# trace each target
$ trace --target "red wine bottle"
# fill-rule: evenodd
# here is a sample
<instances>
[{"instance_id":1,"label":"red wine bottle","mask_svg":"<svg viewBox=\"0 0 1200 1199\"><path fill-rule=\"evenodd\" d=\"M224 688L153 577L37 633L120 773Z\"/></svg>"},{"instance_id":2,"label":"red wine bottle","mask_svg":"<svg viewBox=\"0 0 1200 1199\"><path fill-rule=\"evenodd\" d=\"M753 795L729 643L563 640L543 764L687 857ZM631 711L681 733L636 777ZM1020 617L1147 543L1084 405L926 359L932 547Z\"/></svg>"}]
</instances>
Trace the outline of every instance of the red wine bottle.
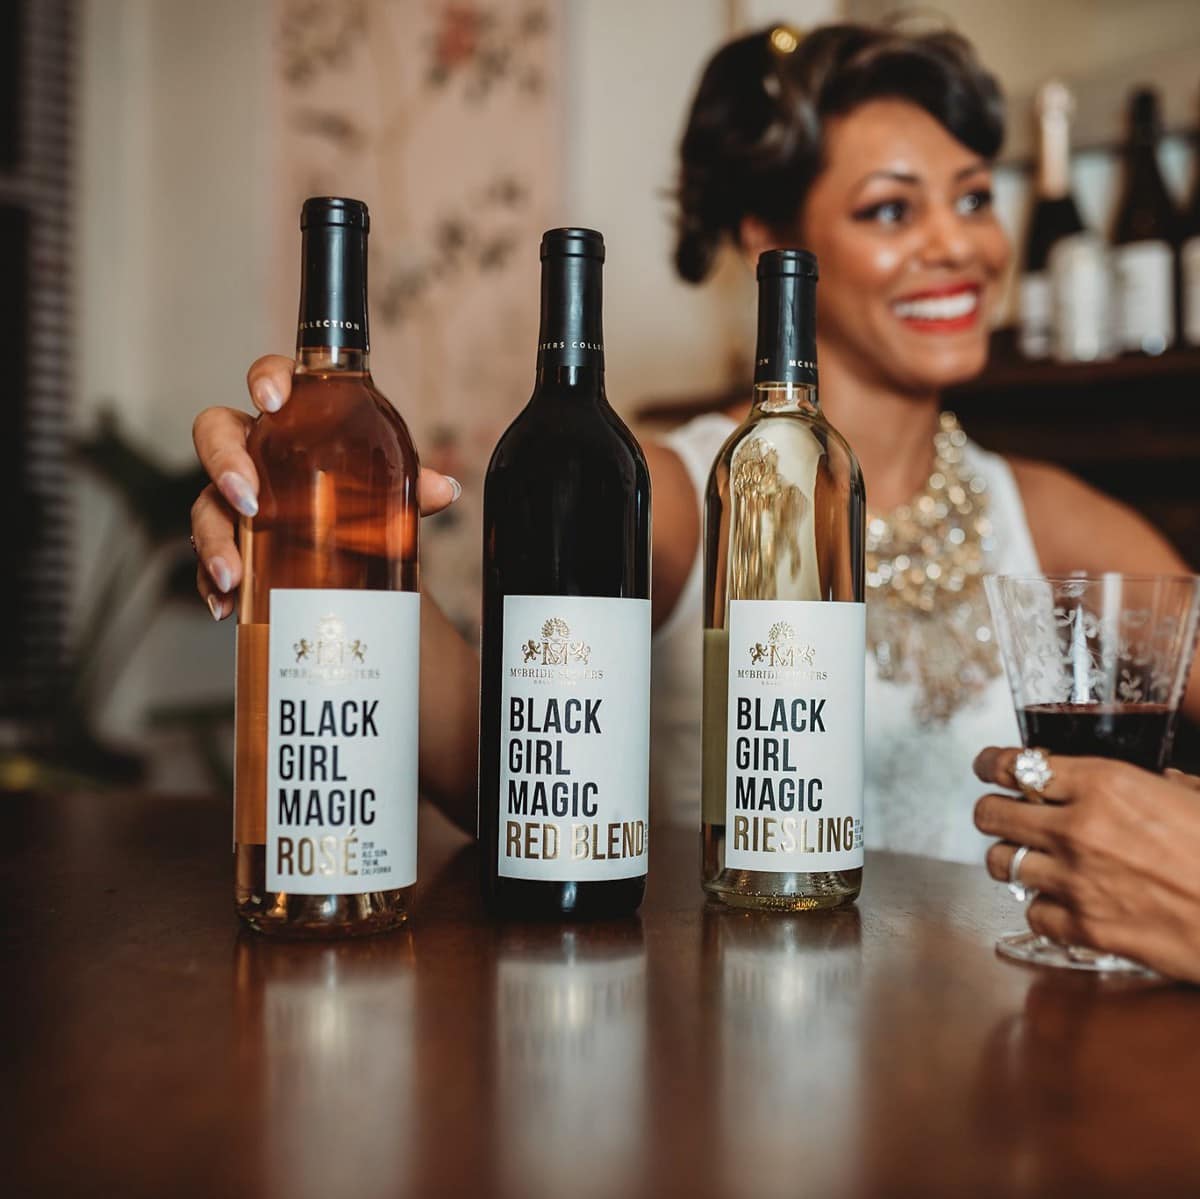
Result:
<instances>
[{"instance_id":1,"label":"red wine bottle","mask_svg":"<svg viewBox=\"0 0 1200 1199\"><path fill-rule=\"evenodd\" d=\"M616 916L634 912L643 896L647 863L649 772L650 550L650 479L642 449L606 400L601 312L604 244L599 232L578 228L550 230L543 236L541 312L536 381L531 399L495 447L485 480L479 791L479 828L485 901L495 914L535 917Z\"/></svg>"},{"instance_id":2,"label":"red wine bottle","mask_svg":"<svg viewBox=\"0 0 1200 1199\"><path fill-rule=\"evenodd\" d=\"M1162 177L1157 160L1157 145L1160 129L1158 97L1152 89L1139 89L1132 94L1130 105L1130 133L1127 145L1124 187L1113 229L1116 339L1120 351L1159 354L1175 341L1174 253L1178 235L1177 213Z\"/></svg>"},{"instance_id":3,"label":"red wine bottle","mask_svg":"<svg viewBox=\"0 0 1200 1199\"><path fill-rule=\"evenodd\" d=\"M1062 83L1050 80L1039 91L1036 104L1040 131L1038 170L1034 205L1025 244L1019 295L1019 345L1023 355L1033 359L1049 357L1053 344L1053 303L1051 277L1048 267L1051 250L1061 239L1083 232L1084 226L1070 188L1069 124L1073 103L1070 93Z\"/></svg>"}]
</instances>

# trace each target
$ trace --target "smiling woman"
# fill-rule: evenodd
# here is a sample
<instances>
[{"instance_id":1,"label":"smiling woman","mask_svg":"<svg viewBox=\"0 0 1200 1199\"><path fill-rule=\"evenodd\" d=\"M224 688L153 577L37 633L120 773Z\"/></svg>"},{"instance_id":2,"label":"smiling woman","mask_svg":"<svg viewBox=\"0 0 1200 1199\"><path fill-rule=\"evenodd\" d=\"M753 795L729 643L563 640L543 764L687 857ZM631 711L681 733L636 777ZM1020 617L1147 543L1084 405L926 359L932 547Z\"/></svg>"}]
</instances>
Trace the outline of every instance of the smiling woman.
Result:
<instances>
[{"instance_id":1,"label":"smiling woman","mask_svg":"<svg viewBox=\"0 0 1200 1199\"><path fill-rule=\"evenodd\" d=\"M1134 515L1051 468L992 455L969 442L950 414L941 414L941 390L977 375L986 363L989 330L1011 249L992 207L991 163L1003 139L1002 101L996 84L964 39L948 31L911 35L889 28L837 24L802 34L776 26L731 42L715 53L701 79L681 145L677 266L684 279L702 282L725 243L751 263L766 249L798 245L815 253L820 267L818 338L822 408L859 455L867 487L868 678L865 824L867 845L966 860L981 858L985 844L971 825L971 759L980 744L1014 729L980 580L993 571L1125 567L1136 559L1149 569L1176 570L1180 563L1161 539ZM682 820L696 784L700 568L680 530L666 531L656 516L656 603L672 613L655 639L655 740L660 786ZM658 479L673 477L672 504L683 511L703 485L710 462L746 408L697 418L647 454Z\"/></svg>"}]
</instances>

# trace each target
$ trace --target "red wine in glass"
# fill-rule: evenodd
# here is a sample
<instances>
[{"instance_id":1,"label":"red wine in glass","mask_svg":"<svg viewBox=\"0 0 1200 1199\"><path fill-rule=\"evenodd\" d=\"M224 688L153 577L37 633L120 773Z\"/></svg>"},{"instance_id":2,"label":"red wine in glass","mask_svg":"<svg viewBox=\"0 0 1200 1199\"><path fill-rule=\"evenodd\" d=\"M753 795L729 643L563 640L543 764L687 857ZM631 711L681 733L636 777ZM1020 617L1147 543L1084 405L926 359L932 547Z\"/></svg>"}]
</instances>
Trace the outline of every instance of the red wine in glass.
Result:
<instances>
[{"instance_id":1,"label":"red wine in glass","mask_svg":"<svg viewBox=\"0 0 1200 1199\"><path fill-rule=\"evenodd\" d=\"M1169 758L1174 729L1174 712L1166 705L1146 703L1050 703L1031 705L1018 710L1024 745L1041 748L1053 754L1102 757L1122 760L1151 771L1162 772Z\"/></svg>"}]
</instances>

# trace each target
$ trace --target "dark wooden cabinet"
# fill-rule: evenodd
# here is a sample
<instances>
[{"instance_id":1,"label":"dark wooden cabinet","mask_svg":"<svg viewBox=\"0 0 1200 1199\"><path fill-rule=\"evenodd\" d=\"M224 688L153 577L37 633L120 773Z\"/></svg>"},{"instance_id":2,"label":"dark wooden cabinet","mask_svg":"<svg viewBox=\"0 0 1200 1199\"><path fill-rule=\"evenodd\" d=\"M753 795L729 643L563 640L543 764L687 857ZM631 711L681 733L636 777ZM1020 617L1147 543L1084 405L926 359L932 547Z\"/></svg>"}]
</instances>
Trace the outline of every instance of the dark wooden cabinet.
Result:
<instances>
[{"instance_id":1,"label":"dark wooden cabinet","mask_svg":"<svg viewBox=\"0 0 1200 1199\"><path fill-rule=\"evenodd\" d=\"M1021 360L1008 336L1001 332L995 339L992 362L984 376L947 394L946 400L975 441L998 452L1055 462L1142 512L1172 541L1193 568L1200 568L1200 349L1174 349L1158 357L1128 356L1101 363L1069 365Z\"/></svg>"}]
</instances>

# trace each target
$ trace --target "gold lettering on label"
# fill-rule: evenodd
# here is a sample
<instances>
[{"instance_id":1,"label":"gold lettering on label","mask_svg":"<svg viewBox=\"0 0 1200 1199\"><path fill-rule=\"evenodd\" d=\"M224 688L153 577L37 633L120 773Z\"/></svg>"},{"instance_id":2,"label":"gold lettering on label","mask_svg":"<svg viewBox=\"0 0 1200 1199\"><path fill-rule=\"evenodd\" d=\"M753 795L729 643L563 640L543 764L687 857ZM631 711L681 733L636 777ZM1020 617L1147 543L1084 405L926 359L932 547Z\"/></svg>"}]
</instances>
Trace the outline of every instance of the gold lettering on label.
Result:
<instances>
[{"instance_id":1,"label":"gold lettering on label","mask_svg":"<svg viewBox=\"0 0 1200 1199\"><path fill-rule=\"evenodd\" d=\"M734 815L731 847L736 851L761 853L806 854L844 852L857 848L861 841L855 837L854 817L819 817L815 818L790 816Z\"/></svg>"},{"instance_id":2,"label":"gold lettering on label","mask_svg":"<svg viewBox=\"0 0 1200 1199\"><path fill-rule=\"evenodd\" d=\"M297 838L284 835L277 836L275 845L276 863L275 873L282 877L288 877L320 875L326 877L355 877L359 875L359 838L353 829L344 837L334 834L324 834L318 838L306 836Z\"/></svg>"},{"instance_id":3,"label":"gold lettering on label","mask_svg":"<svg viewBox=\"0 0 1200 1199\"><path fill-rule=\"evenodd\" d=\"M565 829L556 822L522 824L510 819L505 826L505 855L510 858L556 860L564 846L567 858L572 862L617 860L642 856L647 852L648 828L646 821L574 823Z\"/></svg>"},{"instance_id":4,"label":"gold lettering on label","mask_svg":"<svg viewBox=\"0 0 1200 1199\"><path fill-rule=\"evenodd\" d=\"M588 833L587 825L572 825L572 835L571 856L572 860L586 860L589 856Z\"/></svg>"},{"instance_id":5,"label":"gold lettering on label","mask_svg":"<svg viewBox=\"0 0 1200 1199\"><path fill-rule=\"evenodd\" d=\"M559 830L557 825L551 822L543 823L529 823L522 826L518 821L507 821L506 826L506 857L551 861L557 859L559 852Z\"/></svg>"},{"instance_id":6,"label":"gold lettering on label","mask_svg":"<svg viewBox=\"0 0 1200 1199\"><path fill-rule=\"evenodd\" d=\"M647 837L647 826L645 821L613 822L606 825L598 823L580 823L571 825L571 859L575 861L607 861L641 856L646 853Z\"/></svg>"}]
</instances>

